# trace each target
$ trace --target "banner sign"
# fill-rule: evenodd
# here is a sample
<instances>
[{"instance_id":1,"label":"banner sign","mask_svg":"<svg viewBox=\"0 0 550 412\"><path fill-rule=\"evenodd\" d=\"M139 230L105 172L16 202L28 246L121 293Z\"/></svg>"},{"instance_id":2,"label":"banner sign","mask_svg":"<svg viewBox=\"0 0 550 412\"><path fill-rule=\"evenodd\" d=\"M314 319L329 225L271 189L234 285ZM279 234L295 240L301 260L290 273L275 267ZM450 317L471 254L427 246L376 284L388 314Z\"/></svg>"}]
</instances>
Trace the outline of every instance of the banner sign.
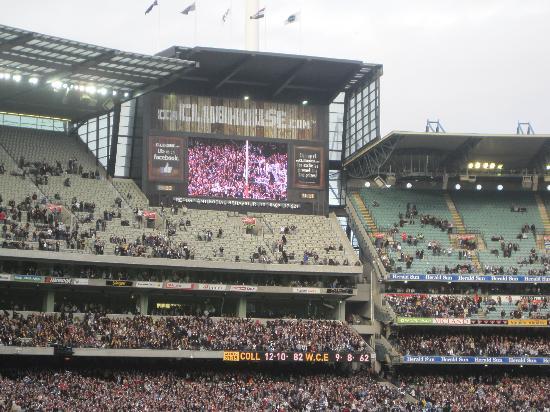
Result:
<instances>
[{"instance_id":1,"label":"banner sign","mask_svg":"<svg viewBox=\"0 0 550 412\"><path fill-rule=\"evenodd\" d=\"M229 291L234 292L239 292L250 293L257 292L258 288L257 286L241 285L231 285L229 289Z\"/></svg>"},{"instance_id":2,"label":"banner sign","mask_svg":"<svg viewBox=\"0 0 550 412\"><path fill-rule=\"evenodd\" d=\"M89 279L73 278L72 280L72 284L77 285L89 285Z\"/></svg>"},{"instance_id":3,"label":"banner sign","mask_svg":"<svg viewBox=\"0 0 550 412\"><path fill-rule=\"evenodd\" d=\"M149 141L148 166L148 175L150 181L161 181L165 182L170 181L183 181L184 174L183 145L183 138L170 137L150 136Z\"/></svg>"},{"instance_id":4,"label":"banner sign","mask_svg":"<svg viewBox=\"0 0 550 412\"><path fill-rule=\"evenodd\" d=\"M294 147L295 177L294 186L300 188L320 188L324 183L324 172L322 166L324 164L323 159L323 148L319 147Z\"/></svg>"},{"instance_id":5,"label":"banner sign","mask_svg":"<svg viewBox=\"0 0 550 412\"><path fill-rule=\"evenodd\" d=\"M71 280L70 278L56 277L52 277L48 276L44 278L45 283L58 284L71 284Z\"/></svg>"},{"instance_id":6,"label":"banner sign","mask_svg":"<svg viewBox=\"0 0 550 412\"><path fill-rule=\"evenodd\" d=\"M123 280L106 280L106 284L107 286L124 287L129 287L133 285L133 281Z\"/></svg>"},{"instance_id":7,"label":"banner sign","mask_svg":"<svg viewBox=\"0 0 550 412\"><path fill-rule=\"evenodd\" d=\"M220 291L225 291L227 287L226 285L222 284L193 284L193 288L196 289L201 290Z\"/></svg>"},{"instance_id":8,"label":"banner sign","mask_svg":"<svg viewBox=\"0 0 550 412\"><path fill-rule=\"evenodd\" d=\"M318 294L320 293L320 289L319 288L307 287L293 287L292 290L293 293L304 294Z\"/></svg>"},{"instance_id":9,"label":"banner sign","mask_svg":"<svg viewBox=\"0 0 550 412\"><path fill-rule=\"evenodd\" d=\"M223 360L228 361L270 362L275 361L299 362L312 363L347 362L370 362L371 358L371 354L365 353L361 354L353 353L318 352L319 353L307 352L252 352L230 351L224 351Z\"/></svg>"},{"instance_id":10,"label":"banner sign","mask_svg":"<svg viewBox=\"0 0 550 412\"><path fill-rule=\"evenodd\" d=\"M508 325L523 326L547 326L548 324L548 320L544 319L512 319L508 320Z\"/></svg>"},{"instance_id":11,"label":"banner sign","mask_svg":"<svg viewBox=\"0 0 550 412\"><path fill-rule=\"evenodd\" d=\"M319 132L319 120L320 108L312 105L306 105L288 104L230 98L210 97L168 94L151 94L151 129L161 131L216 134L232 136L241 136L283 139L312 140L317 140Z\"/></svg>"},{"instance_id":12,"label":"banner sign","mask_svg":"<svg viewBox=\"0 0 550 412\"><path fill-rule=\"evenodd\" d=\"M474 356L436 356L414 355L406 355L402 357L402 363L421 364L494 364L511 364L534 365L550 365L550 357L496 357Z\"/></svg>"},{"instance_id":13,"label":"banner sign","mask_svg":"<svg viewBox=\"0 0 550 412\"><path fill-rule=\"evenodd\" d=\"M0 281L11 281L11 275L7 274L0 274Z\"/></svg>"},{"instance_id":14,"label":"banner sign","mask_svg":"<svg viewBox=\"0 0 550 412\"><path fill-rule=\"evenodd\" d=\"M17 281L29 282L42 283L43 279L43 277L42 276L32 275L20 275L16 274L15 276L14 274L14 280Z\"/></svg>"},{"instance_id":15,"label":"banner sign","mask_svg":"<svg viewBox=\"0 0 550 412\"><path fill-rule=\"evenodd\" d=\"M163 286L162 282L146 281L136 281L134 286L138 288L162 288Z\"/></svg>"},{"instance_id":16,"label":"banner sign","mask_svg":"<svg viewBox=\"0 0 550 412\"><path fill-rule=\"evenodd\" d=\"M192 290L193 288L193 284L189 283L165 282L167 283L164 284L164 288L169 289Z\"/></svg>"},{"instance_id":17,"label":"banner sign","mask_svg":"<svg viewBox=\"0 0 550 412\"><path fill-rule=\"evenodd\" d=\"M327 294L345 294L352 295L354 294L354 290L351 288L327 288L326 291Z\"/></svg>"},{"instance_id":18,"label":"banner sign","mask_svg":"<svg viewBox=\"0 0 550 412\"><path fill-rule=\"evenodd\" d=\"M229 199L198 198L192 197L175 197L172 199L176 202L189 204L208 205L231 206L258 207L265 207L281 209L299 209L302 205L298 203L287 203L270 201L260 200L251 200Z\"/></svg>"},{"instance_id":19,"label":"banner sign","mask_svg":"<svg viewBox=\"0 0 550 412\"><path fill-rule=\"evenodd\" d=\"M61 213L62 209L62 207L61 205L51 204L47 204L47 208L53 213Z\"/></svg>"},{"instance_id":20,"label":"banner sign","mask_svg":"<svg viewBox=\"0 0 550 412\"><path fill-rule=\"evenodd\" d=\"M481 319L459 318L430 318L408 317L397 317L396 322L399 325L417 325L450 326L460 326L464 325L473 326L489 325L516 326L534 326L532 327L548 326L550 322L546 319Z\"/></svg>"},{"instance_id":21,"label":"banner sign","mask_svg":"<svg viewBox=\"0 0 550 412\"><path fill-rule=\"evenodd\" d=\"M387 281L418 281L441 282L477 282L500 283L550 283L550 276L520 275L485 275L463 274L400 274L392 273L388 275Z\"/></svg>"},{"instance_id":22,"label":"banner sign","mask_svg":"<svg viewBox=\"0 0 550 412\"><path fill-rule=\"evenodd\" d=\"M243 224L248 225L256 225L256 218L252 217L243 217L242 220Z\"/></svg>"}]
</instances>

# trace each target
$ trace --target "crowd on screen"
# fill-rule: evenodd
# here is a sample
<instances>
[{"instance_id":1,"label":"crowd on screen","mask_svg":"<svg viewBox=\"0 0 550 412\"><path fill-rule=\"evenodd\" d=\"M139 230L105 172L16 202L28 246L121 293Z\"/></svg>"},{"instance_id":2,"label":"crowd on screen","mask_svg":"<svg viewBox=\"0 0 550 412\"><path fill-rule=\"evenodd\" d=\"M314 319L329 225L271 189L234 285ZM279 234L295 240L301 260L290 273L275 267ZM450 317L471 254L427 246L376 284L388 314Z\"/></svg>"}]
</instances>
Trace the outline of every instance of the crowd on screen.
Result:
<instances>
[{"instance_id":1,"label":"crowd on screen","mask_svg":"<svg viewBox=\"0 0 550 412\"><path fill-rule=\"evenodd\" d=\"M424 330L420 332L414 332L400 331L392 341L397 347L400 353L404 355L429 355L492 356L529 356L533 357L550 355L550 335L546 334L527 335L511 334L509 330L504 333L498 330L484 331L468 331L457 333L446 331L428 331Z\"/></svg>"},{"instance_id":2,"label":"crowd on screen","mask_svg":"<svg viewBox=\"0 0 550 412\"><path fill-rule=\"evenodd\" d=\"M550 392L550 378L546 376L524 376L520 377L498 376L488 374L481 376L462 376L432 375L410 376L403 378L400 388L420 401L418 408L424 411L486 411L490 412L511 411L525 412L538 411L549 412L550 404L548 396Z\"/></svg>"},{"instance_id":3,"label":"crowd on screen","mask_svg":"<svg viewBox=\"0 0 550 412\"><path fill-rule=\"evenodd\" d=\"M12 318L7 311L0 315L0 344L7 345L48 346L53 343L76 347L128 349L229 350L284 351L316 352L337 351L367 352L368 345L357 333L344 323L337 321L270 320L264 324L257 320L234 318L213 318L202 316L152 318L148 316L122 317L113 318L91 313L79 317L68 315L30 314L26 317L16 313Z\"/></svg>"},{"instance_id":4,"label":"crowd on screen","mask_svg":"<svg viewBox=\"0 0 550 412\"><path fill-rule=\"evenodd\" d=\"M64 371L30 370L0 372L0 409L13 411L32 410L89 411L101 406L101 410L180 411L250 411L280 412L287 411L399 411L413 410L400 392L393 387L380 384L368 374L360 374L345 376L329 374L275 374L254 371L184 372L177 374L173 372L109 371Z\"/></svg>"},{"instance_id":5,"label":"crowd on screen","mask_svg":"<svg viewBox=\"0 0 550 412\"><path fill-rule=\"evenodd\" d=\"M385 294L385 301L390 305L397 316L409 317L452 318L467 318L479 315L483 318L493 312L502 319L520 319L524 318L535 319L550 319L549 300L549 296L482 296L475 293L469 296L457 295L436 295L409 293L403 294Z\"/></svg>"},{"instance_id":6,"label":"crowd on screen","mask_svg":"<svg viewBox=\"0 0 550 412\"><path fill-rule=\"evenodd\" d=\"M285 149L276 144L261 143L251 143L247 145L243 142L217 142L210 140L207 142L191 141L188 149L189 167L189 175L188 192L190 196L205 197L244 198L281 201L287 199L287 171L288 157ZM246 152L248 146L248 157ZM248 172L248 182L246 177Z\"/></svg>"}]
</instances>

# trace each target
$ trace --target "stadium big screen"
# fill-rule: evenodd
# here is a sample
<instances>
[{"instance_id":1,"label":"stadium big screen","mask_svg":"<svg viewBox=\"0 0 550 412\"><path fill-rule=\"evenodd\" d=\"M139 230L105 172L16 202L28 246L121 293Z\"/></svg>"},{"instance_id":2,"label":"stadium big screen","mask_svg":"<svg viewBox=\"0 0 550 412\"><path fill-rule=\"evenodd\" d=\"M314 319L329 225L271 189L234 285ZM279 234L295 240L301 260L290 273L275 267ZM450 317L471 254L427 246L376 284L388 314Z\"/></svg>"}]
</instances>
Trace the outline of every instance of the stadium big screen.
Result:
<instances>
[{"instance_id":1,"label":"stadium big screen","mask_svg":"<svg viewBox=\"0 0 550 412\"><path fill-rule=\"evenodd\" d=\"M153 94L148 97L146 113L150 113L144 123L144 132L147 137L146 169L144 187L153 203L177 200L193 205L209 207L252 207L311 212L325 212L327 205L327 194L326 190L328 151L328 106L321 106L281 103L228 98L167 94Z\"/></svg>"}]
</instances>

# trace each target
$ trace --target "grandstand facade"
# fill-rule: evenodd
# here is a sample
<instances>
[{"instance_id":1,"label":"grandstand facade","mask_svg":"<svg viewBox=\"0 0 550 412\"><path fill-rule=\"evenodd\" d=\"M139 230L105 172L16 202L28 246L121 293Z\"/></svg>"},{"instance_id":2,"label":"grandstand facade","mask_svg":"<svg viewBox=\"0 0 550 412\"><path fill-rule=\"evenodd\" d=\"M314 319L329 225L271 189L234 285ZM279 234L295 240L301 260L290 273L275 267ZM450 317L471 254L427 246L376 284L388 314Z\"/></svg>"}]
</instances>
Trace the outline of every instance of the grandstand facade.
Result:
<instances>
[{"instance_id":1,"label":"grandstand facade","mask_svg":"<svg viewBox=\"0 0 550 412\"><path fill-rule=\"evenodd\" d=\"M222 49L173 47L154 56L143 56L0 26L0 219L3 223L0 253L0 407L77 409L100 403L108 409L181 409L298 410L425 410L427 403L437 408L493 408L488 398L497 399L503 410L543 410L548 407L550 258L548 206L549 135L489 135L395 132L381 138L379 110L381 65L345 60ZM58 390L45 393L43 381L54 382ZM90 360L106 371L102 375L89 369ZM520 393L518 382L527 382L530 390ZM95 385L95 394L82 392L87 385ZM472 381L487 397L471 390ZM457 400L456 387L466 395Z\"/></svg>"}]
</instances>

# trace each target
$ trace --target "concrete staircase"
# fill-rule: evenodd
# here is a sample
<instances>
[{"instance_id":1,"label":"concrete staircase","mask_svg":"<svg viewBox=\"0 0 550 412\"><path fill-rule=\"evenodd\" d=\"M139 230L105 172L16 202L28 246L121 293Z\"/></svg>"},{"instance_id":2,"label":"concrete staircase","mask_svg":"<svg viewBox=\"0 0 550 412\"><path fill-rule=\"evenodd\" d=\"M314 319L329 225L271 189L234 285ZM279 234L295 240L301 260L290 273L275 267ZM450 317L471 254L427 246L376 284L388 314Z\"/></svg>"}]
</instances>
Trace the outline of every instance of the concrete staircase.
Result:
<instances>
[{"instance_id":1,"label":"concrete staircase","mask_svg":"<svg viewBox=\"0 0 550 412\"><path fill-rule=\"evenodd\" d=\"M538 193L536 193L535 196L536 201L540 216L544 226L544 233L550 233L550 219L549 219L546 207L543 201Z\"/></svg>"},{"instance_id":2,"label":"concrete staircase","mask_svg":"<svg viewBox=\"0 0 550 412\"><path fill-rule=\"evenodd\" d=\"M453 222L453 225L456 229L457 233L461 234L465 234L466 230L462 218L459 213L449 193L445 193L444 196L446 202L449 210L451 214Z\"/></svg>"},{"instance_id":3,"label":"concrete staircase","mask_svg":"<svg viewBox=\"0 0 550 412\"><path fill-rule=\"evenodd\" d=\"M355 192L352 195L355 202L358 207L358 213L363 219L367 226L368 231L373 233L378 231L376 224L369 211L366 207L359 193Z\"/></svg>"}]
</instances>

